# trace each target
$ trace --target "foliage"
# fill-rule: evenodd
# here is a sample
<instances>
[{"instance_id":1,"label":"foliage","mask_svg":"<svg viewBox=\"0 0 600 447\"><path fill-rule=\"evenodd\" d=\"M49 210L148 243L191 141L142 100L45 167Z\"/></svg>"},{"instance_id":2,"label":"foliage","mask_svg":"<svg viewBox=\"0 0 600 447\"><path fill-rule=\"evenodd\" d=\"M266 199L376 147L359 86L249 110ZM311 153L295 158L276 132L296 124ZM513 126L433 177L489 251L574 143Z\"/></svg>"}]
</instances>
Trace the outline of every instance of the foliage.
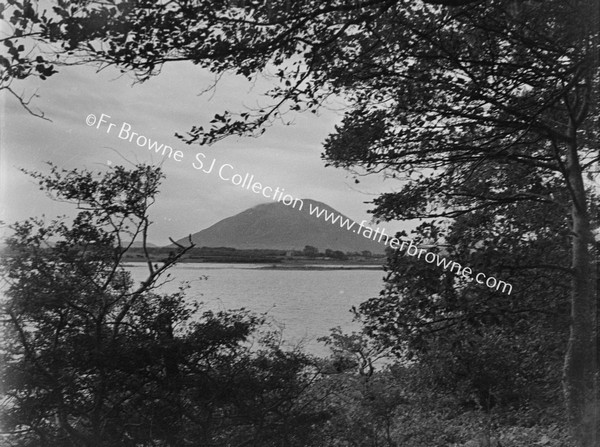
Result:
<instances>
[{"instance_id":1,"label":"foliage","mask_svg":"<svg viewBox=\"0 0 600 447\"><path fill-rule=\"evenodd\" d=\"M277 445L283 439L305 433L302 417L310 421L310 412L293 404L312 380L311 361L304 353L283 351L270 337L261 342L264 319L243 310L220 312L199 312L199 305L185 296L185 288L172 295L159 295L155 289L165 278L164 274L190 247L177 246L161 264L147 259L148 277L137 285L123 264L124 240L141 239L145 248L149 222L148 209L155 199L162 174L159 169L140 165L130 171L118 166L106 173L52 170L50 174L32 173L42 188L55 198L77 204L79 211L71 225L62 219L47 223L37 218L14 224L1 270L7 285L2 307L3 319L2 377L3 439L8 445L73 446L207 445L211 443Z\"/></svg>"},{"instance_id":2,"label":"foliage","mask_svg":"<svg viewBox=\"0 0 600 447\"><path fill-rule=\"evenodd\" d=\"M8 0L0 5L0 25L4 34L0 40L4 54L0 54L0 89L8 92L20 101L21 105L32 114L43 117L43 112L35 112L30 107L31 98L25 97L16 91L13 82L31 77L37 77L43 80L57 73L53 59L55 55L51 52L44 52L41 47L46 43L64 35L64 30L60 20L56 20L50 17L45 10L41 11L37 2L26 0L22 1L14 0ZM67 11L57 5L54 10Z\"/></svg>"},{"instance_id":3,"label":"foliage","mask_svg":"<svg viewBox=\"0 0 600 447\"><path fill-rule=\"evenodd\" d=\"M568 271L566 241L568 237L568 224L563 217L561 207L553 202L540 200L536 203L508 203L492 215L482 210L463 215L449 222L430 222L415 229L415 243L438 248L446 256L474 269L510 282L514 290L511 295L477 286L452 272L393 251L388 259L386 288L379 297L363 302L358 313L365 323L367 332L399 355L419 363L436 388L451 392L464 406L492 411L519 411L524 408L534 408L538 418L546 416L554 420L562 414L561 385L561 367L565 350L564 341L568 333ZM551 182L543 186L516 169L509 173L498 171L498 175L513 175L511 187L518 188L527 181L531 188L538 188L539 196L560 196L561 192L553 189ZM479 178L472 181L483 190ZM488 178L486 184L493 184L494 178Z\"/></svg>"},{"instance_id":4,"label":"foliage","mask_svg":"<svg viewBox=\"0 0 600 447\"><path fill-rule=\"evenodd\" d=\"M310 257L316 257L319 253L319 252L318 248L314 247L315 246L306 245L302 252L305 256Z\"/></svg>"},{"instance_id":5,"label":"foliage","mask_svg":"<svg viewBox=\"0 0 600 447\"><path fill-rule=\"evenodd\" d=\"M398 337L417 362L395 362L387 355L402 344L399 340L386 346L382 337L386 324L348 335L335 328L325 341L333 353L329 359L314 359L298 351L282 351L276 334L267 331L263 318L242 309L215 313L204 311L187 296L185 286L176 294L160 295L155 289L166 271L188 248L179 246L164 264L149 263L147 280L136 286L123 265L124 240L145 238L149 224L148 210L157 195L161 174L158 169L140 165L131 171L118 167L105 173L52 170L50 174L32 174L53 198L78 204L79 213L72 223L32 219L13 225L14 235L8 239L9 250L1 265L7 285L3 307L3 441L14 446L134 446L239 445L304 447L473 445L473 439L499 439L505 446L568 445L559 410L554 411L559 355L548 357L550 345L559 344L566 324L558 317L541 318L531 309L515 320L487 321L493 306L474 313L468 306L456 315L464 326L460 332L445 331L438 339L420 329ZM557 241L550 237L566 227L557 218L549 219L548 232L530 233L526 242L518 236L528 222L515 209L504 216L514 230L503 235L504 243L529 244L532 258ZM454 243L454 254L487 260L491 245L482 244L473 251ZM481 241L498 229L489 223L476 228ZM423 282L438 287L447 283L438 272ZM537 306L535 292L530 299L523 293L524 306ZM397 275L393 282L399 289L409 276ZM521 246L519 262L531 260ZM548 203L533 212L551 213ZM424 272L415 272L414 280L423 281ZM544 287L558 287L550 277ZM456 307L437 308L441 315ZM491 271L500 266L489 261ZM452 241L452 230L445 237Z\"/></svg>"},{"instance_id":6,"label":"foliage","mask_svg":"<svg viewBox=\"0 0 600 447\"><path fill-rule=\"evenodd\" d=\"M533 445L572 446L560 411L553 413L546 408L533 405L519 408L505 401L498 401L491 407L484 401L477 405L474 400L464 399L466 395L450 385L455 379L455 371L443 369L451 364L444 358L452 357L451 353L436 352L436 361L409 362L393 360L364 333L345 334L336 328L326 340L332 351L332 357L321 366L322 376L308 392L308 398L328 415L326 422L313 427L320 442L305 445L324 446L357 446L366 447L389 446L424 447L436 446L469 447L497 446L524 447ZM487 365L494 378L504 373L495 368L499 365L504 368L508 367L507 376L515 372L510 365L501 364L508 353L500 351L494 364ZM484 361L492 359L495 353L491 350L487 359L475 357L484 368ZM535 394L537 390L532 390L528 395L519 397L520 402L528 401L531 394ZM375 364L375 359L381 359L373 371L363 365ZM531 378L522 378L531 384ZM312 394L322 398L317 401ZM500 342L506 343L503 337Z\"/></svg>"}]
</instances>

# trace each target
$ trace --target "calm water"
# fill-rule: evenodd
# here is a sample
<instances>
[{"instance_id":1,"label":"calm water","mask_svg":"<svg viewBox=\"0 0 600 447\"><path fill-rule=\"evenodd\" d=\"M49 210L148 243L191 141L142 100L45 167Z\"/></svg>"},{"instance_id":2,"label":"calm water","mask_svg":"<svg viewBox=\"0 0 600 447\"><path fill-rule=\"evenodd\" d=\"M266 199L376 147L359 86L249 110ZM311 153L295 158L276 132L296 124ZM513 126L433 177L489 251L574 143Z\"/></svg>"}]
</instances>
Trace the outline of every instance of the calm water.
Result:
<instances>
[{"instance_id":1,"label":"calm water","mask_svg":"<svg viewBox=\"0 0 600 447\"><path fill-rule=\"evenodd\" d=\"M176 291L181 281L189 281L191 286L188 292L188 296L204 303L206 309L217 310L244 308L261 313L265 312L277 325L283 328L283 337L286 344L293 345L302 342L306 350L312 353L322 355L327 353L327 349L317 342L317 338L328 334L331 327L340 326L348 332L358 327L352 320L350 308L371 297L377 296L382 288L383 270L276 270L263 269L264 265L230 264L204 264L179 264L170 271L174 280L162 286L164 292ZM145 264L131 264L130 270L135 280L142 280L146 272Z\"/></svg>"}]
</instances>

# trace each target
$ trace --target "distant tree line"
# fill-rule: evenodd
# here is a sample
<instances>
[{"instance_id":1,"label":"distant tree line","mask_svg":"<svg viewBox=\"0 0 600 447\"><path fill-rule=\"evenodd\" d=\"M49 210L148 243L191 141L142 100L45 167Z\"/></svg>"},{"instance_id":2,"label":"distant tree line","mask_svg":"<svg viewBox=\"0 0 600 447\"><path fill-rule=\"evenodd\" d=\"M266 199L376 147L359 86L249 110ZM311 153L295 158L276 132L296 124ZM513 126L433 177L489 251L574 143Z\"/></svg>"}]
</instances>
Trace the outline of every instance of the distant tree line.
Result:
<instances>
[{"instance_id":1,"label":"distant tree line","mask_svg":"<svg viewBox=\"0 0 600 447\"><path fill-rule=\"evenodd\" d=\"M369 251L355 252L327 249L323 252L312 246L307 245L303 250L252 249L239 249L228 247L200 247L194 246L179 258L179 262L230 262L253 263L278 263L291 258L313 259L320 258L343 260L380 259L384 260L384 255L374 255ZM174 247L147 247L129 246L126 242L123 255L124 260L131 262L145 261L147 255L154 261L160 261L168 258Z\"/></svg>"}]
</instances>

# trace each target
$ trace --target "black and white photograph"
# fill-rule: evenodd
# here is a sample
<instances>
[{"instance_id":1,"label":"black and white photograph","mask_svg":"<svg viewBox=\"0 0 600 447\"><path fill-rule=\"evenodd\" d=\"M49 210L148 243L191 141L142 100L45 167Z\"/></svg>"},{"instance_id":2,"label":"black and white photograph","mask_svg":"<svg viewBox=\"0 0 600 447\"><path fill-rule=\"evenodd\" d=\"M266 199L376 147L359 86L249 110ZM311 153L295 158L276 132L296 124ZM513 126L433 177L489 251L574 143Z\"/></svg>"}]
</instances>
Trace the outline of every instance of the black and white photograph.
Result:
<instances>
[{"instance_id":1,"label":"black and white photograph","mask_svg":"<svg viewBox=\"0 0 600 447\"><path fill-rule=\"evenodd\" d=\"M600 447L599 269L600 231L600 0L0 0L0 447Z\"/></svg>"}]
</instances>

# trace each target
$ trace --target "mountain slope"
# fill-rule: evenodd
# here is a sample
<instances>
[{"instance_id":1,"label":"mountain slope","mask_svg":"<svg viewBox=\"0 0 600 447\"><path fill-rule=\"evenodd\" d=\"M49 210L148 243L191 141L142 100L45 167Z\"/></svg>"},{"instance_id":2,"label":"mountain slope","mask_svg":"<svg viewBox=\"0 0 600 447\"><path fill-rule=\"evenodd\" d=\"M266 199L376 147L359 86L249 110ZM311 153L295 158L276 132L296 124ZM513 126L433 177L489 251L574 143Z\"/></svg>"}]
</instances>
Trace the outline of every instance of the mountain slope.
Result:
<instances>
[{"instance_id":1,"label":"mountain slope","mask_svg":"<svg viewBox=\"0 0 600 447\"><path fill-rule=\"evenodd\" d=\"M344 228L340 228L339 221L333 224L325 220L323 216L310 215L309 210L316 207L346 218L326 204L308 199L303 199L302 210L277 202L258 205L231 217L224 219L208 228L192 235L193 242L199 247L230 247L240 249L289 249L302 250L307 244L316 247L322 252L326 249L339 250L346 252L360 252L366 250L376 253L383 253L385 245L373 241ZM187 238L182 238L179 242L183 244L187 243ZM358 229L360 224L356 223L352 229Z\"/></svg>"}]
</instances>

